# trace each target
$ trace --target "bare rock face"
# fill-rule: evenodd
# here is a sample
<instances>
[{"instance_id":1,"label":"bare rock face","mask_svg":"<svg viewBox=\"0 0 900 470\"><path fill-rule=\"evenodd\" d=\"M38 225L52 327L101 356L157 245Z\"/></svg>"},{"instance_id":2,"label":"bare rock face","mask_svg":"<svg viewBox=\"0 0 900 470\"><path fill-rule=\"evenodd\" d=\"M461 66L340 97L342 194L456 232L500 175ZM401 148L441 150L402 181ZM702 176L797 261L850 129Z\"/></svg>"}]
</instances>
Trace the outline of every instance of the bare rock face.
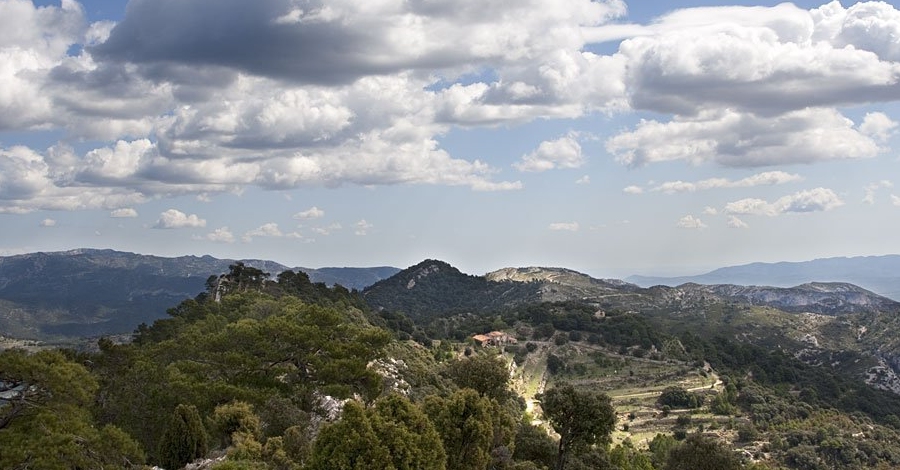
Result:
<instances>
[{"instance_id":1,"label":"bare rock face","mask_svg":"<svg viewBox=\"0 0 900 470\"><path fill-rule=\"evenodd\" d=\"M753 304L770 306L789 312L811 312L829 315L843 314L865 310L895 310L900 304L894 301L854 285L845 283L809 283L790 288L724 285L708 286L710 292L727 297L743 300Z\"/></svg>"},{"instance_id":2,"label":"bare rock face","mask_svg":"<svg viewBox=\"0 0 900 470\"><path fill-rule=\"evenodd\" d=\"M542 301L595 300L611 295L633 292L641 289L636 286L620 280L610 279L596 279L584 274L573 270L562 268L530 267L522 268L505 268L486 274L485 278L490 281L499 282L533 283L539 286L539 291Z\"/></svg>"}]
</instances>

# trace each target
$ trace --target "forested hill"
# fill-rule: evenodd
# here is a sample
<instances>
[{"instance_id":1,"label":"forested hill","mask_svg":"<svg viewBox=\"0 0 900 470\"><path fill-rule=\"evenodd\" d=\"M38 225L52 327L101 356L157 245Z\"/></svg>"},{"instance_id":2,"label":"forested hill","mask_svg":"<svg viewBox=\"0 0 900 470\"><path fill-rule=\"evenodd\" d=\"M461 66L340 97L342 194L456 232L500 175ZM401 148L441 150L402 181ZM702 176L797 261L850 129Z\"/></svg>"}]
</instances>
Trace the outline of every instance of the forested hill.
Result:
<instances>
[{"instance_id":1,"label":"forested hill","mask_svg":"<svg viewBox=\"0 0 900 470\"><path fill-rule=\"evenodd\" d=\"M429 259L403 270L391 277L380 281L363 290L363 296L372 307L406 314L415 319L433 317L457 313L474 313L485 312L525 302L540 300L539 285L535 283L493 282L484 277L464 274L446 262Z\"/></svg>"},{"instance_id":2,"label":"forested hill","mask_svg":"<svg viewBox=\"0 0 900 470\"><path fill-rule=\"evenodd\" d=\"M129 333L141 323L149 323L164 317L167 309L205 290L205 282L210 275L226 272L229 266L238 261L204 256L161 257L107 250L79 249L62 252L38 253L0 257L0 330L5 336L34 339L61 337L98 336L104 334ZM323 282L329 285L338 284L351 289L359 289L397 272L397 268L381 267L377 268L292 268L307 273L312 282ZM275 275L289 268L273 261L259 260L240 260L245 264Z\"/></svg>"}]
</instances>

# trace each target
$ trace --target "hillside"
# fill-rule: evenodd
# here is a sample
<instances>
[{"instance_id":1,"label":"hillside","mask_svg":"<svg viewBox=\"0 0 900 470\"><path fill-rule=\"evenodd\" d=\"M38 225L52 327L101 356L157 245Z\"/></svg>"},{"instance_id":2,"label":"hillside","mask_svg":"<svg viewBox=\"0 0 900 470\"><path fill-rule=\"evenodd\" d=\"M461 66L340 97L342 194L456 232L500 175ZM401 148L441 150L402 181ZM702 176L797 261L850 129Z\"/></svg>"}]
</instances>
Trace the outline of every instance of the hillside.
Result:
<instances>
[{"instance_id":1,"label":"hillside","mask_svg":"<svg viewBox=\"0 0 900 470\"><path fill-rule=\"evenodd\" d=\"M789 287L812 282L842 282L854 284L876 293L900 301L900 255L886 255L884 256L844 257L828 258L802 262L755 263L738 266L724 267L701 275L676 277L630 276L627 281L645 287L656 285L676 286L684 283L715 284L758 285L781 287Z\"/></svg>"},{"instance_id":2,"label":"hillside","mask_svg":"<svg viewBox=\"0 0 900 470\"><path fill-rule=\"evenodd\" d=\"M236 260L189 256L170 258L144 255L107 250L80 249L63 252L39 253L0 257L0 330L7 336L26 339L44 339L58 337L98 336L104 334L129 333L142 323L150 323L164 316L167 309L206 290L205 283L209 276L225 272ZM396 272L397 268L324 268L320 269L292 268L308 273L312 282L337 283L349 288L361 288ZM246 264L274 275L289 268L278 263L264 260L240 260Z\"/></svg>"},{"instance_id":3,"label":"hillside","mask_svg":"<svg viewBox=\"0 0 900 470\"><path fill-rule=\"evenodd\" d=\"M414 319L425 319L452 313L482 313L525 302L538 301L540 297L540 287L538 283L504 282L493 281L481 276L466 275L445 262L436 260L427 260L403 270L391 277L380 281L363 290L363 296L369 304L375 308L404 313Z\"/></svg>"},{"instance_id":4,"label":"hillside","mask_svg":"<svg viewBox=\"0 0 900 470\"><path fill-rule=\"evenodd\" d=\"M586 275L562 268L506 268L481 276L466 275L442 261L426 260L364 290L362 295L373 308L405 313L432 336L460 339L492 326L492 321L510 324L504 313L532 305L551 304L586 305L593 312L629 312L640 315L662 331L738 337L756 345L779 348L818 363L831 356L850 353L857 356L856 363L841 365L855 380L866 381L880 388L900 390L900 340L887 332L900 329L900 303L851 284L841 283L809 283L787 288L753 286L684 284L676 287L658 286L643 288L622 281L594 279Z\"/></svg>"},{"instance_id":5,"label":"hillside","mask_svg":"<svg viewBox=\"0 0 900 470\"><path fill-rule=\"evenodd\" d=\"M235 264L220 278L221 296L200 296L172 305L167 316L139 329L131 342L98 341L98 351L56 353L31 342L17 344L39 352L0 351L0 449L0 466L13 468L57 455L74 428L80 430L77 447L64 450L82 459L82 468L132 468L137 461L178 469L195 457L207 458L204 469L320 470L345 467L353 459L378 459L378 468L470 468L543 469L559 467L559 416L577 416L580 421L603 409L597 440L570 449L565 469L612 468L624 470L698 469L698 459L717 469L832 469L897 468L900 464L900 341L896 336L900 304L848 283L818 283L782 288L690 284L643 288L617 280L600 280L563 268L507 268L482 276L467 275L443 261L426 260L358 292L312 283L308 276L287 274L264 280L257 270ZM205 426L209 441L186 455L172 455L186 432L200 440ZM24 393L43 393L41 406L21 411L8 403ZM559 393L570 403L591 403L585 409L561 411L550 397ZM476 438L460 440L452 431L470 425Z\"/></svg>"}]
</instances>

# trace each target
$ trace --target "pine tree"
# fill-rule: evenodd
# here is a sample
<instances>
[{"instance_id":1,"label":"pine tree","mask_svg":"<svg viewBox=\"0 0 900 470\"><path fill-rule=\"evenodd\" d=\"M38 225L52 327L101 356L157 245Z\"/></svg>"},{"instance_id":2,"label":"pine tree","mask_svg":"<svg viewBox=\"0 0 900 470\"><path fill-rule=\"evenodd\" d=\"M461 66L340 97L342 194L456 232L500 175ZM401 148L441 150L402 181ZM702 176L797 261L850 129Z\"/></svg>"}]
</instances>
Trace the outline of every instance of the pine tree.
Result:
<instances>
[{"instance_id":1,"label":"pine tree","mask_svg":"<svg viewBox=\"0 0 900 470\"><path fill-rule=\"evenodd\" d=\"M197 408L192 405L179 404L176 408L159 444L158 456L160 464L166 469L173 470L184 466L195 459L204 456L207 452L207 434L204 428Z\"/></svg>"}]
</instances>

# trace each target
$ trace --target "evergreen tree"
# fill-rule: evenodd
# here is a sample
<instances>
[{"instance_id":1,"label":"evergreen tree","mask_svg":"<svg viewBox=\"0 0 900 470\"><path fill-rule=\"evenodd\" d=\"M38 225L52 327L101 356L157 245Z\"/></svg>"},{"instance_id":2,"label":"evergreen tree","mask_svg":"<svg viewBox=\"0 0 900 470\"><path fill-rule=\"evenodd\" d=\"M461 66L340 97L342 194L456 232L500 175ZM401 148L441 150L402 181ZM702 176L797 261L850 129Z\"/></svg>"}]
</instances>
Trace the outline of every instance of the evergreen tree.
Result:
<instances>
[{"instance_id":1,"label":"evergreen tree","mask_svg":"<svg viewBox=\"0 0 900 470\"><path fill-rule=\"evenodd\" d=\"M389 451L380 441L364 408L358 403L350 400L343 408L342 416L340 420L325 426L314 443L307 470L366 470L370 469L397 470L394 466Z\"/></svg>"},{"instance_id":2,"label":"evergreen tree","mask_svg":"<svg viewBox=\"0 0 900 470\"><path fill-rule=\"evenodd\" d=\"M62 470L92 468L123 469L144 463L144 454L139 445L126 433L112 425L98 426L90 413L90 406L95 397L97 382L82 365L73 362L57 351L45 350L32 354L19 350L0 351L0 390L5 398L0 403L0 468Z\"/></svg>"},{"instance_id":3,"label":"evergreen tree","mask_svg":"<svg viewBox=\"0 0 900 470\"><path fill-rule=\"evenodd\" d=\"M491 452L494 433L491 401L474 390L466 388L455 393L449 399L433 396L426 397L425 408L426 412L441 436L447 456L447 470L483 470L491 461Z\"/></svg>"},{"instance_id":4,"label":"evergreen tree","mask_svg":"<svg viewBox=\"0 0 900 470\"><path fill-rule=\"evenodd\" d=\"M179 404L174 411L168 426L159 443L158 457L161 465L165 468L170 469L180 468L197 458L203 457L207 452L207 435L196 407L192 405Z\"/></svg>"},{"instance_id":5,"label":"evergreen tree","mask_svg":"<svg viewBox=\"0 0 900 470\"><path fill-rule=\"evenodd\" d=\"M608 443L610 434L613 430L615 423L615 412L607 395L599 392L577 390L570 384L561 384L538 396L545 416L560 437L557 457L556 470L564 469L566 459L571 452L586 448L595 444Z\"/></svg>"},{"instance_id":6,"label":"evergreen tree","mask_svg":"<svg viewBox=\"0 0 900 470\"><path fill-rule=\"evenodd\" d=\"M682 443L670 451L664 470L737 470L743 467L735 454L715 441L697 434L692 434Z\"/></svg>"},{"instance_id":7,"label":"evergreen tree","mask_svg":"<svg viewBox=\"0 0 900 470\"><path fill-rule=\"evenodd\" d=\"M469 388L475 390L483 396L501 401L505 400L509 395L508 385L509 377L509 371L506 365L496 356L484 355L477 355L451 362L446 369L446 373L453 382L460 388Z\"/></svg>"},{"instance_id":8,"label":"evergreen tree","mask_svg":"<svg viewBox=\"0 0 900 470\"><path fill-rule=\"evenodd\" d=\"M394 467L398 470L445 470L446 455L440 436L432 423L421 409L404 397L393 394L377 401L369 414L373 429L384 447L389 451Z\"/></svg>"}]
</instances>

